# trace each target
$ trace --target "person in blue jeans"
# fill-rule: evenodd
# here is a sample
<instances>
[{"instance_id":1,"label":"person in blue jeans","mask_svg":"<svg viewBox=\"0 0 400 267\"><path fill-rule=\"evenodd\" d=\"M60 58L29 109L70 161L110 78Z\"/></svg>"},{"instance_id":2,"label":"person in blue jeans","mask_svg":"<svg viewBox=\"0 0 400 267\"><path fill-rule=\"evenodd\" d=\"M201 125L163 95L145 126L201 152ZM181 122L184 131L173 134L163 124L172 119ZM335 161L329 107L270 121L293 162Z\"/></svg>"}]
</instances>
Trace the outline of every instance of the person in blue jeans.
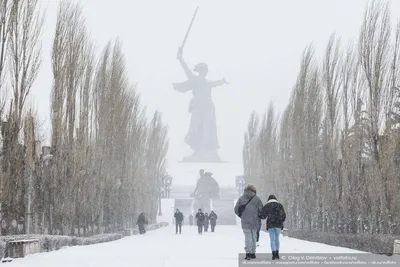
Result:
<instances>
[{"instance_id":1,"label":"person in blue jeans","mask_svg":"<svg viewBox=\"0 0 400 267\"><path fill-rule=\"evenodd\" d=\"M241 219L241 224L243 231L245 239L245 251L246 253L245 260L249 260L256 259L256 240L259 216L262 211L263 204L260 198L256 195L257 191L255 186L250 184L245 189L242 196L238 200L234 209L235 214Z\"/></svg>"},{"instance_id":2,"label":"person in blue jeans","mask_svg":"<svg viewBox=\"0 0 400 267\"><path fill-rule=\"evenodd\" d=\"M267 219L266 226L268 232L270 237L271 246L272 254L272 260L279 259L279 244L280 246L279 239L280 233L283 228L283 224L286 218L286 214L282 204L278 202L274 195L270 195L267 202L263 208L259 218Z\"/></svg>"}]
</instances>

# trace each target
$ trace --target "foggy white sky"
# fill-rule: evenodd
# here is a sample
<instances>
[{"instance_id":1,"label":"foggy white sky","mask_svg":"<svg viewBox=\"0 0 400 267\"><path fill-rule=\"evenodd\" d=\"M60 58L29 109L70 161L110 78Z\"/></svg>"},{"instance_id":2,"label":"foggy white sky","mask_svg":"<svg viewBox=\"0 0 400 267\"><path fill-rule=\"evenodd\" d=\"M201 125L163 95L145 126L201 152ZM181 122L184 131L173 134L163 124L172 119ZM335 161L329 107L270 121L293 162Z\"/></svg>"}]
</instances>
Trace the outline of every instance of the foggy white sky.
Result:
<instances>
[{"instance_id":1,"label":"foggy white sky","mask_svg":"<svg viewBox=\"0 0 400 267\"><path fill-rule=\"evenodd\" d=\"M176 58L177 49L181 43L196 6L201 6L184 51L184 57L190 66L202 61L209 65L209 79L218 79L224 77L232 84L214 89L213 98L216 107L221 157L229 161L240 161L244 133L251 110L265 111L269 101L273 101L278 109L284 108L297 75L301 54L306 45L313 42L319 55L321 54L330 35L334 31L341 36L344 44L349 40L357 37L367 0L252 0L248 1L234 0L94 0L75 0L82 4L92 38L100 50L109 39L121 38L127 61L131 82L138 82L143 104L147 105L150 113L157 109L162 112L164 121L169 127L170 147L169 158L170 162L178 161L192 151L182 142L188 128L190 115L187 111L191 93L184 95L173 90L170 83L184 81L185 77ZM45 130L48 135L50 131L49 116L49 100L52 78L50 64L51 47L59 0L41 0L42 7L48 7L43 37L43 67L32 91L32 103L37 106L40 117L46 119ZM400 1L388 1L392 3L393 22L400 17Z\"/></svg>"}]
</instances>

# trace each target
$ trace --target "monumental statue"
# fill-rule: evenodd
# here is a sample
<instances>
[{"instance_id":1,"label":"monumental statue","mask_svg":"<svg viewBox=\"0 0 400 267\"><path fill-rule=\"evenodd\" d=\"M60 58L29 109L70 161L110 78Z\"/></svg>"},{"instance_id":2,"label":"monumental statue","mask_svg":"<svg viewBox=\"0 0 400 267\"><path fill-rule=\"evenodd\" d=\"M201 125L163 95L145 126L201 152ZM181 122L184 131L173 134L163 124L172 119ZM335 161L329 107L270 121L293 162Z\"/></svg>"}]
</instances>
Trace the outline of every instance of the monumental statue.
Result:
<instances>
[{"instance_id":1,"label":"monumental statue","mask_svg":"<svg viewBox=\"0 0 400 267\"><path fill-rule=\"evenodd\" d=\"M217 131L217 127L215 109L212 99L212 88L229 83L224 79L213 81L206 80L206 76L208 72L208 66L204 63L200 63L194 66L193 72L188 66L183 58L183 47L184 45L195 16L194 16L190 25L188 31L182 44L178 50L177 57L186 75L187 79L186 81L178 83L173 83L173 86L176 91L184 93L190 91L192 92L192 98L190 102L188 111L191 113L191 117L189 129L184 141L195 152L190 156L186 157L183 161L204 162L219 162L220 160L218 153L219 145Z\"/></svg>"},{"instance_id":2,"label":"monumental statue","mask_svg":"<svg viewBox=\"0 0 400 267\"><path fill-rule=\"evenodd\" d=\"M191 197L194 197L194 210L198 210L200 208L205 212L210 212L210 199L219 199L219 195L220 191L218 182L213 178L211 172L206 172L202 169L200 172L200 177L197 182L196 187L194 191L191 195Z\"/></svg>"}]
</instances>

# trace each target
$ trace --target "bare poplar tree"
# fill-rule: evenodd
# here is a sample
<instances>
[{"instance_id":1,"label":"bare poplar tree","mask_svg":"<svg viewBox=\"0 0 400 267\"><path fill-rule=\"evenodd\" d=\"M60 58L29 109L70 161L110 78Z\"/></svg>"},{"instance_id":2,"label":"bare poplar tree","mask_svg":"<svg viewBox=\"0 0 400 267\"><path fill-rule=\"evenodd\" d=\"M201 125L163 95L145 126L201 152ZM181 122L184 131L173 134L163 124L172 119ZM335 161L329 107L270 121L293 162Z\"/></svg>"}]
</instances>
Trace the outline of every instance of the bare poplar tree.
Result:
<instances>
[{"instance_id":1,"label":"bare poplar tree","mask_svg":"<svg viewBox=\"0 0 400 267\"><path fill-rule=\"evenodd\" d=\"M374 1L367 7L357 46L349 45L342 55L338 37L332 35L328 43L322 65L318 66L315 62L313 49L310 45L304 51L297 80L292 91L290 100L276 127L271 123L269 114L257 128L257 132L249 128L245 135L243 162L246 174L255 169L262 174L257 181L267 188L272 188L284 203L288 211L287 226L294 230L330 233L325 237L330 237L334 234L357 233L362 238L366 238L364 234L400 234L400 229L396 223L400 217L400 197L398 193L400 152L400 91L398 83L399 79L400 24L398 24L393 38L391 38L389 7L378 1ZM251 131L256 133L252 139L260 140L258 145L252 145L249 137ZM252 125L258 114L252 114L248 125ZM279 130L274 141L273 132L275 128ZM274 182L274 176L279 176L278 180ZM271 157L271 153L276 153L276 157ZM378 248L373 248L377 251L383 251Z\"/></svg>"},{"instance_id":2,"label":"bare poplar tree","mask_svg":"<svg viewBox=\"0 0 400 267\"><path fill-rule=\"evenodd\" d=\"M1 119L5 107L6 99L6 89L4 85L6 81L4 76L4 72L5 66L7 62L7 43L9 30L10 8L10 0L1 0L0 3L0 117Z\"/></svg>"},{"instance_id":3,"label":"bare poplar tree","mask_svg":"<svg viewBox=\"0 0 400 267\"><path fill-rule=\"evenodd\" d=\"M9 71L9 79L13 93L13 97L9 111L7 122L2 123L3 148L4 152L3 169L5 173L3 183L3 187L7 193L2 195L3 217L7 225L9 233L11 221L22 221L25 216L26 203L24 195L27 178L24 172L25 165L24 164L24 149L20 142L20 131L22 128L24 107L31 88L37 76L41 61L41 45L40 38L43 21L43 16L38 8L37 1L31 0L18 1L18 0L1 1L1 4L1 53L0 57L1 61L0 65L2 78L1 85L3 85L5 70ZM6 58L8 61L6 66L5 62Z\"/></svg>"},{"instance_id":4,"label":"bare poplar tree","mask_svg":"<svg viewBox=\"0 0 400 267\"><path fill-rule=\"evenodd\" d=\"M38 0L13 0L11 5L9 26L8 43L8 51L10 54L10 66L11 84L13 91L13 114L15 125L16 136L18 136L23 110L27 97L36 78L41 64L41 44L40 40L44 18L38 10Z\"/></svg>"}]
</instances>

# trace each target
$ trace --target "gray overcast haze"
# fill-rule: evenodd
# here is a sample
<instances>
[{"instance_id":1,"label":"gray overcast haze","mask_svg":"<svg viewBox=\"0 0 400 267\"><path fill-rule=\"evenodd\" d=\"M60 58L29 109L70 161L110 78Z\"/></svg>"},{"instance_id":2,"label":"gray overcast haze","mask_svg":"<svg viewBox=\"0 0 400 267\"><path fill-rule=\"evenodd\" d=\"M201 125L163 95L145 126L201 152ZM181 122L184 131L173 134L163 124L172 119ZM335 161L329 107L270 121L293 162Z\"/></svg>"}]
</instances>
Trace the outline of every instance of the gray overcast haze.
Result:
<instances>
[{"instance_id":1,"label":"gray overcast haze","mask_svg":"<svg viewBox=\"0 0 400 267\"><path fill-rule=\"evenodd\" d=\"M185 76L176 58L177 50L181 43L196 6L200 6L197 17L184 50L184 57L190 67L199 62L206 62L209 67L208 79L219 79L225 77L231 84L214 89L213 98L215 104L221 156L224 161L240 161L244 133L250 113L254 110L261 112L265 110L271 100L280 111L285 107L298 72L301 54L308 44L314 43L318 55L321 55L333 30L342 38L343 47L349 40L357 38L367 0L253 0L249 1L229 0L204 0L200 1L186 0L80 0L92 39L96 44L99 52L110 39L120 38L125 53L131 82L138 82L138 89L142 97L142 104L148 106L149 116L157 109L162 112L164 122L169 126L170 148L168 158L170 162L178 161L192 152L183 141L188 128L190 115L187 111L191 95L190 91L184 95L173 90L171 83L185 80ZM49 113L50 93L52 81L50 55L59 1L44 0L40 3L47 11L43 37L43 63L40 74L32 89L31 100L38 110L40 118L46 119L43 130L48 137L50 132ZM391 1L393 22L400 17L400 1Z\"/></svg>"}]
</instances>

